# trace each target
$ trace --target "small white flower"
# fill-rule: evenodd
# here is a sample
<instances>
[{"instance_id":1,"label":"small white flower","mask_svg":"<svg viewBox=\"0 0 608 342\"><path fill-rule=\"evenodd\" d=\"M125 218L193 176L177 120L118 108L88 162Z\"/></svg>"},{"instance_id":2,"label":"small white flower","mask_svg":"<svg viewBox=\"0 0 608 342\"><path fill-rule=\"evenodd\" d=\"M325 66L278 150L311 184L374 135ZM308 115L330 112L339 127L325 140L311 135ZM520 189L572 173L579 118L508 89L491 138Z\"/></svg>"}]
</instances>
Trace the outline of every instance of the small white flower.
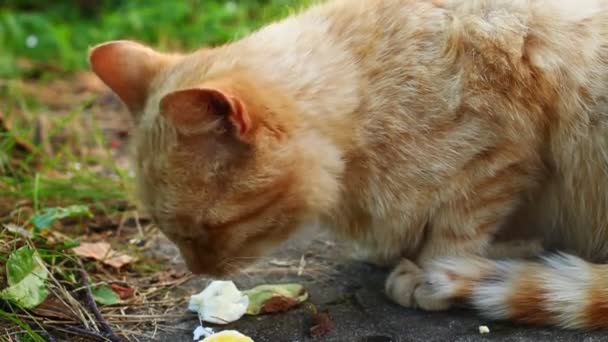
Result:
<instances>
[{"instance_id":1,"label":"small white flower","mask_svg":"<svg viewBox=\"0 0 608 342\"><path fill-rule=\"evenodd\" d=\"M232 1L229 1L225 3L225 10L230 13L234 13L237 9L237 5L236 3Z\"/></svg>"},{"instance_id":2,"label":"small white flower","mask_svg":"<svg viewBox=\"0 0 608 342\"><path fill-rule=\"evenodd\" d=\"M490 333L490 329L486 326L479 326L479 333L482 334L486 334Z\"/></svg>"},{"instance_id":3,"label":"small white flower","mask_svg":"<svg viewBox=\"0 0 608 342\"><path fill-rule=\"evenodd\" d=\"M38 37L34 35L30 35L26 38L25 43L28 48L33 48L37 46L38 44Z\"/></svg>"}]
</instances>

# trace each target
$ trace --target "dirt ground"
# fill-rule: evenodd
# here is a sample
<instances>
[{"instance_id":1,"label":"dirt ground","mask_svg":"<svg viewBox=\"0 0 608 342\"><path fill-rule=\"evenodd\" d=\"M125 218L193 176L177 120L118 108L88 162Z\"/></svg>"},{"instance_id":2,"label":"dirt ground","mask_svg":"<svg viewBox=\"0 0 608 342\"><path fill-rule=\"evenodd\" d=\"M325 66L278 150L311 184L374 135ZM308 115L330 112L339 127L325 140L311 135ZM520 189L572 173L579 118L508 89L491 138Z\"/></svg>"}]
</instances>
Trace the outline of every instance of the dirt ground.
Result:
<instances>
[{"instance_id":1,"label":"dirt ground","mask_svg":"<svg viewBox=\"0 0 608 342\"><path fill-rule=\"evenodd\" d=\"M469 311L461 310L439 313L430 313L402 308L390 302L382 292L384 280L388 271L369 265L349 260L344 252L346 247L335 243L324 233L310 232L287 244L250 271L233 279L239 288L244 289L260 284L294 282L302 283L310 293L310 300L296 309L285 313L253 317L247 316L234 323L220 327L215 330L235 329L250 336L257 342L276 342L333 341L337 342L442 341L550 341L554 342L579 341L591 342L608 341L608 332L576 332L559 330L551 328L536 328L488 321ZM192 341L191 331L199 323L195 314L188 313L184 305L181 317L176 318L171 325L175 330L159 332L155 339L148 341ZM328 312L334 327L324 336L315 339L311 337L310 330L313 325L313 306L319 312ZM195 278L179 288L176 292L194 293L203 289L209 280ZM177 252L165 239L159 239L157 251L173 257ZM488 326L491 333L482 335L478 332L480 324ZM172 258L176 267L183 267L180 258Z\"/></svg>"}]
</instances>

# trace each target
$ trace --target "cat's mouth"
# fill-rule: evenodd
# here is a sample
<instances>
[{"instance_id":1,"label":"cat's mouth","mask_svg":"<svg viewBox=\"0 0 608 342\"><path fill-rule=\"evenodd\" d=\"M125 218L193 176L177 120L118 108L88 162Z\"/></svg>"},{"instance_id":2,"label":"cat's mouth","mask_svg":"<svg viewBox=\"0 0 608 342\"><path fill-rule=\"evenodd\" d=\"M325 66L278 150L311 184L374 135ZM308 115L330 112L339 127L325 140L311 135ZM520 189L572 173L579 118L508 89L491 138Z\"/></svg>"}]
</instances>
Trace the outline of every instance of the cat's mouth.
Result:
<instances>
[{"instance_id":1,"label":"cat's mouth","mask_svg":"<svg viewBox=\"0 0 608 342\"><path fill-rule=\"evenodd\" d=\"M230 258L226 259L222 259L206 257L189 252L181 251L181 254L189 271L193 273L193 274L207 276L218 278L225 277L237 274L245 268L253 263L253 258L243 258L243 260L237 260Z\"/></svg>"},{"instance_id":2,"label":"cat's mouth","mask_svg":"<svg viewBox=\"0 0 608 342\"><path fill-rule=\"evenodd\" d=\"M230 269L217 266L215 267L208 267L204 266L199 263L191 262L186 261L186 266L190 272L196 275L208 276L216 278L225 277L230 275L236 272L231 272Z\"/></svg>"}]
</instances>

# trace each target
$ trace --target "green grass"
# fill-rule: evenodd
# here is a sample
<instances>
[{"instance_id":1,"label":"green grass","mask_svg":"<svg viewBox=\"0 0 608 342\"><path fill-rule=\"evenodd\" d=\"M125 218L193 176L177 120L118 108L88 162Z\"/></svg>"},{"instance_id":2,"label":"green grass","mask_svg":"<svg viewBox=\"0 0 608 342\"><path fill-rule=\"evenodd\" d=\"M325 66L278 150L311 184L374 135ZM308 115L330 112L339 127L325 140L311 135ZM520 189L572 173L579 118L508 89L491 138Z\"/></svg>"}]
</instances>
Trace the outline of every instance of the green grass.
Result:
<instances>
[{"instance_id":1,"label":"green grass","mask_svg":"<svg viewBox=\"0 0 608 342\"><path fill-rule=\"evenodd\" d=\"M10 312L6 312L0 309L0 317L7 320L20 327L24 331L20 336L20 340L26 341L43 342L46 340L40 336L37 332L35 332L29 324L23 321L14 313ZM9 342L9 339L5 340Z\"/></svg>"},{"instance_id":2,"label":"green grass","mask_svg":"<svg viewBox=\"0 0 608 342\"><path fill-rule=\"evenodd\" d=\"M36 141L36 117L47 110L35 97L24 95L15 84L23 77L34 78L41 84L72 71L87 69L87 51L90 46L113 39L133 39L142 41L164 50L179 49L192 49L205 45L214 45L238 38L272 20L284 16L309 0L241 0L237 1L203 0L169 1L160 0L136 1L103 0L95 1L53 1L46 3L33 0L7 0L0 8L0 79L9 79L4 85L0 82L0 113L7 117L17 117L17 126L8 132L0 130L0 198L29 199L35 203L35 211L47 205L66 205L85 202L101 206L109 199L124 199L130 183L128 175L113 163L102 134L93 122L84 133L70 134L67 140L57 143L54 138L82 123L85 109L89 103L75 103L72 111L59 115L47 116L49 128L44 142ZM93 146L107 150L105 155L90 156L78 149L82 146ZM88 171L91 165L100 165L112 174L101 178L98 173ZM33 147L29 154L17 155L18 142L24 142ZM38 148L45 144L54 146L52 154ZM58 173L72 176L63 178L55 177Z\"/></svg>"},{"instance_id":3,"label":"green grass","mask_svg":"<svg viewBox=\"0 0 608 342\"><path fill-rule=\"evenodd\" d=\"M61 273L68 255L63 252L66 246L47 247L45 236L40 235L31 240L17 237L3 228L6 223L16 224L34 232L31 222L32 217L48 208L84 204L97 215L113 215L119 205L131 202L132 176L116 163L100 125L90 111L96 99L76 97L67 108L52 108L42 100L38 93L54 81L87 68L87 54L89 47L105 41L119 39L132 39L144 42L163 50L191 50L201 46L217 45L240 37L270 21L285 16L311 0L190 0L176 1L154 0L79 0L67 1L5 0L0 2L0 287L4 284L4 267L9 254L26 243L34 246L57 277L70 284L77 281ZM19 340L39 341L41 327L27 319L21 319L23 312L0 301L0 324L7 321L19 330ZM134 269L143 273L154 271L154 267L140 262ZM26 83L36 85L35 91L23 91Z\"/></svg>"},{"instance_id":4,"label":"green grass","mask_svg":"<svg viewBox=\"0 0 608 342\"><path fill-rule=\"evenodd\" d=\"M259 27L266 22L284 16L292 10L308 1L298 0L235 0L231 1L211 0L186 0L180 1L148 0L121 1L113 0L89 1L96 4L92 10L83 5L88 1L52 1L46 2L30 0L10 0L4 5L0 5L0 45L3 50L0 54L0 77L19 76L23 71L21 60L26 59L38 62L51 63L62 71L72 71L86 66L86 51L90 46L104 41L116 39L134 39L148 43L163 49L190 49L202 46L219 44L241 36Z\"/></svg>"},{"instance_id":5,"label":"green grass","mask_svg":"<svg viewBox=\"0 0 608 342\"><path fill-rule=\"evenodd\" d=\"M13 89L6 92L0 91L0 98L4 98L4 117L16 123L13 129L8 131L0 131L0 200L0 210L4 206L21 201L28 201L35 213L45 207L85 203L106 211L108 203L126 200L129 186L131 182L128 173L117 166L109 152L104 136L91 117L85 116L85 109L90 101L75 103L72 111L54 113L45 117L45 136L40 140L36 135L37 117L47 110L34 99L29 99L17 90ZM52 146L52 151L45 151L41 146ZM24 144L32 148L26 151L22 150ZM104 170L104 175L100 174L99 170Z\"/></svg>"}]
</instances>

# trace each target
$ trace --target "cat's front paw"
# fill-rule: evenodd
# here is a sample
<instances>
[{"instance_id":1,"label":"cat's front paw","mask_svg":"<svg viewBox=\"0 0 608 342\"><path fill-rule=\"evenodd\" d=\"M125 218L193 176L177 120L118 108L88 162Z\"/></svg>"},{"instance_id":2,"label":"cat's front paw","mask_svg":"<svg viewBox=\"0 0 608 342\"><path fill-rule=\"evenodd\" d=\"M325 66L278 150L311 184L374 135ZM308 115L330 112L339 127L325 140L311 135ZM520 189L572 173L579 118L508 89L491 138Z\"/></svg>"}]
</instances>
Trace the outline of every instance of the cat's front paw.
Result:
<instances>
[{"instance_id":1,"label":"cat's front paw","mask_svg":"<svg viewBox=\"0 0 608 342\"><path fill-rule=\"evenodd\" d=\"M403 259L390 274L385 284L385 290L388 296L395 302L405 307L414 308L419 308L429 311L436 311L449 309L450 305L446 299L438 297L431 286L432 284L428 282L422 269L409 260Z\"/></svg>"}]
</instances>

